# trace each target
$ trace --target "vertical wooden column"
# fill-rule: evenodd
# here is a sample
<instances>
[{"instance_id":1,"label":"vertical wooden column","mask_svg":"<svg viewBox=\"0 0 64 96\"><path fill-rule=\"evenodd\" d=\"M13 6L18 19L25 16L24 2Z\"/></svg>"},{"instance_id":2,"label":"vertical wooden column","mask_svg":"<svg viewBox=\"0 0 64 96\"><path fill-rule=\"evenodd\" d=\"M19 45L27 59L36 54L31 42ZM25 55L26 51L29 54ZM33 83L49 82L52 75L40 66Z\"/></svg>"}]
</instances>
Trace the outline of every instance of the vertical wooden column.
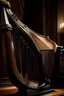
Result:
<instances>
[{"instance_id":1,"label":"vertical wooden column","mask_svg":"<svg viewBox=\"0 0 64 96\"><path fill-rule=\"evenodd\" d=\"M6 50L5 39L5 34L4 33L8 31L11 31L12 30L12 26L10 25L7 17L6 10L4 6L0 6L0 95L4 95L5 93L5 95L15 93L17 90L18 89L14 86L13 86L9 78L7 68L7 64L8 62L7 59L8 61L7 56Z\"/></svg>"}]
</instances>

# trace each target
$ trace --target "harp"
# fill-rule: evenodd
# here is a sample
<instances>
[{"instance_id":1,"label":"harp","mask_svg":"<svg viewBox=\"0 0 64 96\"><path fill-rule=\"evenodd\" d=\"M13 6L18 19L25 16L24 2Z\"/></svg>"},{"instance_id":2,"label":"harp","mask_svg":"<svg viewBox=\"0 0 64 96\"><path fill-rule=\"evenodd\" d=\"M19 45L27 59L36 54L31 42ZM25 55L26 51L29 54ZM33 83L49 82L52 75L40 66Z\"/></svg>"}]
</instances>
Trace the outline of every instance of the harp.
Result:
<instances>
[{"instance_id":1,"label":"harp","mask_svg":"<svg viewBox=\"0 0 64 96\"><path fill-rule=\"evenodd\" d=\"M55 67L54 56L58 49L58 45L53 41L50 38L49 40L49 36L44 36L37 33L32 30L20 21L11 10L9 5L7 4L9 3L4 0L3 1L5 2L0 1L1 13L1 19L0 30L2 30L4 34L5 42L8 64L7 64L9 76L11 81L20 91L22 93L26 95L26 94L30 96L31 95L37 95L42 94L44 93L53 91L50 87L50 79L56 74L53 74L54 72Z\"/></svg>"}]
</instances>

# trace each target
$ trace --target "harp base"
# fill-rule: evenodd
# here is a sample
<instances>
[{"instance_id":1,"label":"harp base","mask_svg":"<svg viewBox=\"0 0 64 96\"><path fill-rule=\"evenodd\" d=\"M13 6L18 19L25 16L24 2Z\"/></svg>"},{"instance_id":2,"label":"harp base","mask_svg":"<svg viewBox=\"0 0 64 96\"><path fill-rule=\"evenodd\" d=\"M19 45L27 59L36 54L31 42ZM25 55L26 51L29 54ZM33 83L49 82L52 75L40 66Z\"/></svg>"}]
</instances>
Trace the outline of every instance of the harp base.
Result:
<instances>
[{"instance_id":1,"label":"harp base","mask_svg":"<svg viewBox=\"0 0 64 96\"><path fill-rule=\"evenodd\" d=\"M17 94L19 94L19 96L21 96L22 93L23 95L24 96L37 96L42 95L47 93L54 92L53 88L52 90L51 87L49 85L45 85L45 86L36 90L26 89L21 89L23 88L19 89L19 90Z\"/></svg>"}]
</instances>

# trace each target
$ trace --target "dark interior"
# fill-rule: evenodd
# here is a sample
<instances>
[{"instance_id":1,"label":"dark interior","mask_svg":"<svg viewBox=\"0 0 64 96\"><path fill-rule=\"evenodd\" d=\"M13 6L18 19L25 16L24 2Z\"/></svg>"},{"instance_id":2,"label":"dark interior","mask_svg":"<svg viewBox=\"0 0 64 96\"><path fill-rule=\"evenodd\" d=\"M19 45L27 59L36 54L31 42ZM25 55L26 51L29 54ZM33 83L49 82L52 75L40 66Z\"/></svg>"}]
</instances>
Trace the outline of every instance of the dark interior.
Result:
<instances>
[{"instance_id":1,"label":"dark interior","mask_svg":"<svg viewBox=\"0 0 64 96\"><path fill-rule=\"evenodd\" d=\"M64 7L63 5L64 1L62 0L52 0L54 1L48 0L2 0L4 1L0 1L0 94L6 96L6 95L11 96L21 96L21 94L24 96L44 96L42 95L46 96L47 92L48 94L50 93L51 94L57 91L57 90L54 89L58 89L62 91L62 92L59 93L59 91L53 96L63 96L64 94L64 41L63 43L64 37L64 18ZM10 2L11 6L11 7L7 4L9 4L8 1ZM8 87L9 89L9 90L7 89Z\"/></svg>"}]
</instances>

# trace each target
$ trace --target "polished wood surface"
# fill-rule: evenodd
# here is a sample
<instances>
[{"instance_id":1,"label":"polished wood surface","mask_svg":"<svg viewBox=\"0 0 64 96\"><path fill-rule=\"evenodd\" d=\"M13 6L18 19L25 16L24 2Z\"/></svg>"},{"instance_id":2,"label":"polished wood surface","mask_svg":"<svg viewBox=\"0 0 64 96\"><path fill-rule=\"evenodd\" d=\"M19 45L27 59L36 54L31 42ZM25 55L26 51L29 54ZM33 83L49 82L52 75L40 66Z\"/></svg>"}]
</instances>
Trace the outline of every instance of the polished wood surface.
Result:
<instances>
[{"instance_id":1,"label":"polished wood surface","mask_svg":"<svg viewBox=\"0 0 64 96\"><path fill-rule=\"evenodd\" d=\"M0 96L6 94L12 94L16 92L17 92L17 88L11 83L8 73L8 68L7 67L8 61L8 57L6 49L5 35L4 33L8 32L5 30L9 30L11 28L12 29L11 25L10 27L9 25L10 25L8 21L6 13L5 8L3 8L3 4L1 7L1 0L0 1ZM3 1L4 1L5 0L3 0ZM4 28L4 26L5 26L5 27Z\"/></svg>"},{"instance_id":2,"label":"polished wood surface","mask_svg":"<svg viewBox=\"0 0 64 96\"><path fill-rule=\"evenodd\" d=\"M63 94L64 94L64 89L54 89L54 92L52 92L48 94L42 95L43 96L55 96ZM64 95L63 95L63 96L64 96Z\"/></svg>"},{"instance_id":3,"label":"polished wood surface","mask_svg":"<svg viewBox=\"0 0 64 96\"><path fill-rule=\"evenodd\" d=\"M10 87L10 88L2 89L1 87L0 90L3 90L0 92L0 96L22 96L20 95L24 96L24 95L18 92L18 89L14 90L15 87ZM63 93L64 95L64 89L54 89L54 92L46 93L48 94L38 95L41 96L56 96L63 95L64 96ZM12 93L11 94L9 90L10 90L11 88ZM6 89L7 91L8 92L5 91ZM4 90L4 93L3 91ZM13 92L14 92L14 93L13 94Z\"/></svg>"},{"instance_id":4,"label":"polished wood surface","mask_svg":"<svg viewBox=\"0 0 64 96\"><path fill-rule=\"evenodd\" d=\"M16 93L17 91L18 93L18 89L14 86L8 86L6 87L0 87L0 96L5 95L6 95L6 96L11 94L11 95Z\"/></svg>"}]
</instances>

